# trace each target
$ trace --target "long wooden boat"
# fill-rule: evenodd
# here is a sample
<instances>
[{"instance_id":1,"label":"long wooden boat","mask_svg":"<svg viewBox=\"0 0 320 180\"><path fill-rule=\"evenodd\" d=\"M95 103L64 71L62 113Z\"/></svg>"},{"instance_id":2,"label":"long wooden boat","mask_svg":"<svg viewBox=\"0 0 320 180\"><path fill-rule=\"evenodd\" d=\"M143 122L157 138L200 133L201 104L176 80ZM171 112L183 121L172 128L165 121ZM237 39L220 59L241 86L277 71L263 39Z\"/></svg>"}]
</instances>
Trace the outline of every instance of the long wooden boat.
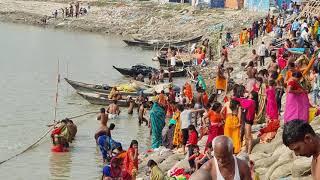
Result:
<instances>
[{"instance_id":1,"label":"long wooden boat","mask_svg":"<svg viewBox=\"0 0 320 180\"><path fill-rule=\"evenodd\" d=\"M122 75L131 77L135 77L140 74L144 75L142 76L147 76L151 74L153 72L158 72L158 70L154 68L146 66L136 65L137 66L133 66L130 68L121 68L114 66L112 67L115 69L122 74ZM137 68L135 67L140 66Z\"/></svg>"},{"instance_id":2,"label":"long wooden boat","mask_svg":"<svg viewBox=\"0 0 320 180\"><path fill-rule=\"evenodd\" d=\"M157 47L160 48L163 46L167 46L176 47L188 45L190 43L195 43L199 42L202 39L203 35L199 36L188 39L176 41L159 41L155 40L149 41L139 39L129 40L122 40L129 46L137 46L141 47L145 49L153 49Z\"/></svg>"},{"instance_id":3,"label":"long wooden boat","mask_svg":"<svg viewBox=\"0 0 320 180\"><path fill-rule=\"evenodd\" d=\"M167 67L165 66L170 66L170 60L168 60L163 56L159 57L158 56L158 60L160 64L160 66ZM176 61L176 65L177 67L181 67L192 66L192 62L191 60L189 61Z\"/></svg>"},{"instance_id":4,"label":"long wooden boat","mask_svg":"<svg viewBox=\"0 0 320 180\"><path fill-rule=\"evenodd\" d=\"M98 94L93 93L77 92L80 96L89 102L90 104L99 105L107 106L113 103L113 100L111 100L103 96L101 96ZM117 100L117 105L119 105L121 107L127 107L129 106L129 102L128 104L127 100Z\"/></svg>"},{"instance_id":5,"label":"long wooden boat","mask_svg":"<svg viewBox=\"0 0 320 180\"><path fill-rule=\"evenodd\" d=\"M110 93L112 87L108 88L110 89L106 89L101 85L91 84L75 81L65 78L65 81L73 87L76 91L81 92L99 93L108 94ZM137 92L124 92L120 91L120 94L127 96L137 96L140 94Z\"/></svg>"},{"instance_id":6,"label":"long wooden boat","mask_svg":"<svg viewBox=\"0 0 320 180\"><path fill-rule=\"evenodd\" d=\"M113 66L114 70L115 69L120 73L125 76L131 77L135 77L140 73L138 72L137 72L131 69L127 68L121 68ZM170 72L172 73L172 77L185 77L186 75L186 70L182 69L174 71ZM169 74L168 70L165 70L164 72L164 76L166 79L169 75ZM141 74L145 76L146 76L150 75L145 73L146 74ZM150 73L152 73L151 71Z\"/></svg>"}]
</instances>

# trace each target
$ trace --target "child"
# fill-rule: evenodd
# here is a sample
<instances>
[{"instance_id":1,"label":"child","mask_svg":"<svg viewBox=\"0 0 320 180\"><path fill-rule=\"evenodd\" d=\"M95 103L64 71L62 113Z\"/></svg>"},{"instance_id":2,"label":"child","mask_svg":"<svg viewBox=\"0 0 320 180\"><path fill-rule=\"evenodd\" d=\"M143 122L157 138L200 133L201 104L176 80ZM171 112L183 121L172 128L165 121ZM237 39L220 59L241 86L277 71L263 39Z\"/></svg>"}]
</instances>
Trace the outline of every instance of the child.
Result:
<instances>
[{"instance_id":1,"label":"child","mask_svg":"<svg viewBox=\"0 0 320 180\"><path fill-rule=\"evenodd\" d=\"M211 154L213 150L212 145L212 143L208 144L207 143L206 149L203 155L198 155L200 156L196 157L195 161L196 169L197 170L204 164L209 160L212 159L212 155Z\"/></svg>"},{"instance_id":2,"label":"child","mask_svg":"<svg viewBox=\"0 0 320 180\"><path fill-rule=\"evenodd\" d=\"M198 170L197 166L196 162L197 162L204 157L204 154L200 153L200 150L198 146L196 144L193 148L193 153L190 157L189 155L189 159L188 159L191 170L191 172L194 172L197 168Z\"/></svg>"},{"instance_id":3,"label":"child","mask_svg":"<svg viewBox=\"0 0 320 180\"><path fill-rule=\"evenodd\" d=\"M198 147L197 145L198 141L198 134L196 130L194 125L189 125L188 129L188 133L189 135L187 147L188 147L189 155L189 159L194 153L194 149ZM194 159L193 161L189 161L189 162L191 169L195 169L195 164Z\"/></svg>"},{"instance_id":4,"label":"child","mask_svg":"<svg viewBox=\"0 0 320 180\"><path fill-rule=\"evenodd\" d=\"M266 90L267 101L266 108L266 113L268 120L267 122L278 119L278 109L277 105L276 96L275 84L276 84L274 80L271 80L270 79L268 88Z\"/></svg>"}]
</instances>

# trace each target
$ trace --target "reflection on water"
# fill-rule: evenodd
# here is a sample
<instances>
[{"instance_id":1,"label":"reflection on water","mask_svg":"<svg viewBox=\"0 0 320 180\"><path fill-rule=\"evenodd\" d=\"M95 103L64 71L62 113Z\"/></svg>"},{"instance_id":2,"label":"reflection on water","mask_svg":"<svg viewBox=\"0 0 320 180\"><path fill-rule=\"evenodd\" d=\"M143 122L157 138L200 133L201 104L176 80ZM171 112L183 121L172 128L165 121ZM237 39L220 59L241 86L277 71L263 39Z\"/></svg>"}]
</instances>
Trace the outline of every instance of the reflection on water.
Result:
<instances>
[{"instance_id":1,"label":"reflection on water","mask_svg":"<svg viewBox=\"0 0 320 180\"><path fill-rule=\"evenodd\" d=\"M71 153L69 152L67 153L51 153L50 158L50 162L49 160L50 165L49 169L51 177L53 177L56 179L65 179L69 177L70 177L71 167Z\"/></svg>"}]
</instances>

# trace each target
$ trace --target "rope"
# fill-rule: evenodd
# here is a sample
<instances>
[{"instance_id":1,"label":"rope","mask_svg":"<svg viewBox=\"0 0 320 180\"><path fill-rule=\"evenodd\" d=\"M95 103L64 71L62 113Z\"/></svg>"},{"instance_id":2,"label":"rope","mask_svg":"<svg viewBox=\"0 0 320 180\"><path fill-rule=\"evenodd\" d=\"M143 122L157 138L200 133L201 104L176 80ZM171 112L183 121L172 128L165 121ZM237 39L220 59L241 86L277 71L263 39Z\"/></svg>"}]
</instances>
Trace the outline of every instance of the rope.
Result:
<instances>
[{"instance_id":1,"label":"rope","mask_svg":"<svg viewBox=\"0 0 320 180\"><path fill-rule=\"evenodd\" d=\"M33 148L36 147L37 144L45 137L51 132L54 127L55 126L53 126L49 128L41 137L37 139L38 140L29 146L24 150L19 153L12 156L7 159L0 162L0 166L1 165L4 163L13 159ZM86 113L79 115L69 118L69 119L73 119L87 115L92 114L99 113L97 112L90 112Z\"/></svg>"}]
</instances>

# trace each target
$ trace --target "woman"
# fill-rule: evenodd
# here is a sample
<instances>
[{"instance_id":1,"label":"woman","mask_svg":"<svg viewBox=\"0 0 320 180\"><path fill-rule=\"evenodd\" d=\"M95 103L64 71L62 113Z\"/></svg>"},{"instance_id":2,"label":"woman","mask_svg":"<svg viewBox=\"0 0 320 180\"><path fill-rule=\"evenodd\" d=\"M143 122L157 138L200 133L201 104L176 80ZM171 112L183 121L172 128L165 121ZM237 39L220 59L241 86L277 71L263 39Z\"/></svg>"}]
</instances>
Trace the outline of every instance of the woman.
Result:
<instances>
[{"instance_id":1,"label":"woman","mask_svg":"<svg viewBox=\"0 0 320 180\"><path fill-rule=\"evenodd\" d=\"M110 165L105 166L103 169L103 171L102 180L115 180L119 179L119 180L123 178L122 174L121 163L121 159L115 157L115 158L112 159Z\"/></svg>"},{"instance_id":2,"label":"woman","mask_svg":"<svg viewBox=\"0 0 320 180\"><path fill-rule=\"evenodd\" d=\"M230 101L230 106L229 106L232 112L229 114L227 114L224 130L224 135L232 139L234 147L234 153L236 154L240 152L241 146L240 135L240 131L241 123L240 125L241 112L239 109L239 104L237 101L233 100Z\"/></svg>"},{"instance_id":3,"label":"woman","mask_svg":"<svg viewBox=\"0 0 320 180\"><path fill-rule=\"evenodd\" d=\"M309 109L310 105L308 97L308 93L299 83L302 77L302 73L300 72L293 72L291 80L288 82L287 86L287 90L286 103L284 115L284 122L287 123L293 120L294 120L298 119L303 121L308 122L309 116Z\"/></svg>"},{"instance_id":4,"label":"woman","mask_svg":"<svg viewBox=\"0 0 320 180\"><path fill-rule=\"evenodd\" d=\"M250 94L248 99L242 98L234 98L234 100L238 101L240 104L242 108L246 110L246 113L244 117L245 126L245 130L246 148L246 152L249 154L251 154L252 146L252 139L251 128L253 124L255 118L255 114L258 112L259 104L258 93L254 91L253 90Z\"/></svg>"},{"instance_id":5,"label":"woman","mask_svg":"<svg viewBox=\"0 0 320 180\"><path fill-rule=\"evenodd\" d=\"M268 123L270 121L277 120L278 118L278 111L276 97L276 91L275 86L276 84L274 80L270 80L269 83L269 85L266 91L267 101L266 110L266 114L268 119Z\"/></svg>"},{"instance_id":6,"label":"woman","mask_svg":"<svg viewBox=\"0 0 320 180\"><path fill-rule=\"evenodd\" d=\"M149 160L147 164L147 165L150 169L151 173L150 174L150 179L153 180L164 180L165 178L165 176L161 169L158 167L157 163L153 160Z\"/></svg>"},{"instance_id":7,"label":"woman","mask_svg":"<svg viewBox=\"0 0 320 180\"><path fill-rule=\"evenodd\" d=\"M226 90L227 82L226 78L224 74L224 70L223 65L222 63L218 68L218 71L216 79L216 88L218 92L218 94L221 94L221 91L225 91Z\"/></svg>"},{"instance_id":8,"label":"woman","mask_svg":"<svg viewBox=\"0 0 320 180\"><path fill-rule=\"evenodd\" d=\"M124 162L123 162L125 170L131 177L132 180L135 180L137 175L138 169L138 142L136 140L132 140L129 149L127 151L126 157L124 158Z\"/></svg>"},{"instance_id":9,"label":"woman","mask_svg":"<svg viewBox=\"0 0 320 180\"><path fill-rule=\"evenodd\" d=\"M184 93L186 97L187 97L189 102L192 102L193 98L193 94L192 89L191 83L190 85L187 81L184 86Z\"/></svg>"},{"instance_id":10,"label":"woman","mask_svg":"<svg viewBox=\"0 0 320 180\"><path fill-rule=\"evenodd\" d=\"M173 145L179 148L180 145L182 145L182 141L181 124L180 115L183 110L183 105L179 105L177 111L174 113L173 118L176 122L173 136Z\"/></svg>"},{"instance_id":11,"label":"woman","mask_svg":"<svg viewBox=\"0 0 320 180\"><path fill-rule=\"evenodd\" d=\"M206 144L206 146L209 144L211 144L214 138L220 135L223 135L223 119L221 114L220 113L222 107L221 103L217 102L215 103L214 103L212 107L209 111L207 115L207 118L208 116L210 121L208 137Z\"/></svg>"},{"instance_id":12,"label":"woman","mask_svg":"<svg viewBox=\"0 0 320 180\"><path fill-rule=\"evenodd\" d=\"M164 128L165 124L166 113L165 112L163 108L156 102L153 105L151 110L150 111L151 128L152 134L152 149L154 149L159 148L162 142L162 129Z\"/></svg>"}]
</instances>

